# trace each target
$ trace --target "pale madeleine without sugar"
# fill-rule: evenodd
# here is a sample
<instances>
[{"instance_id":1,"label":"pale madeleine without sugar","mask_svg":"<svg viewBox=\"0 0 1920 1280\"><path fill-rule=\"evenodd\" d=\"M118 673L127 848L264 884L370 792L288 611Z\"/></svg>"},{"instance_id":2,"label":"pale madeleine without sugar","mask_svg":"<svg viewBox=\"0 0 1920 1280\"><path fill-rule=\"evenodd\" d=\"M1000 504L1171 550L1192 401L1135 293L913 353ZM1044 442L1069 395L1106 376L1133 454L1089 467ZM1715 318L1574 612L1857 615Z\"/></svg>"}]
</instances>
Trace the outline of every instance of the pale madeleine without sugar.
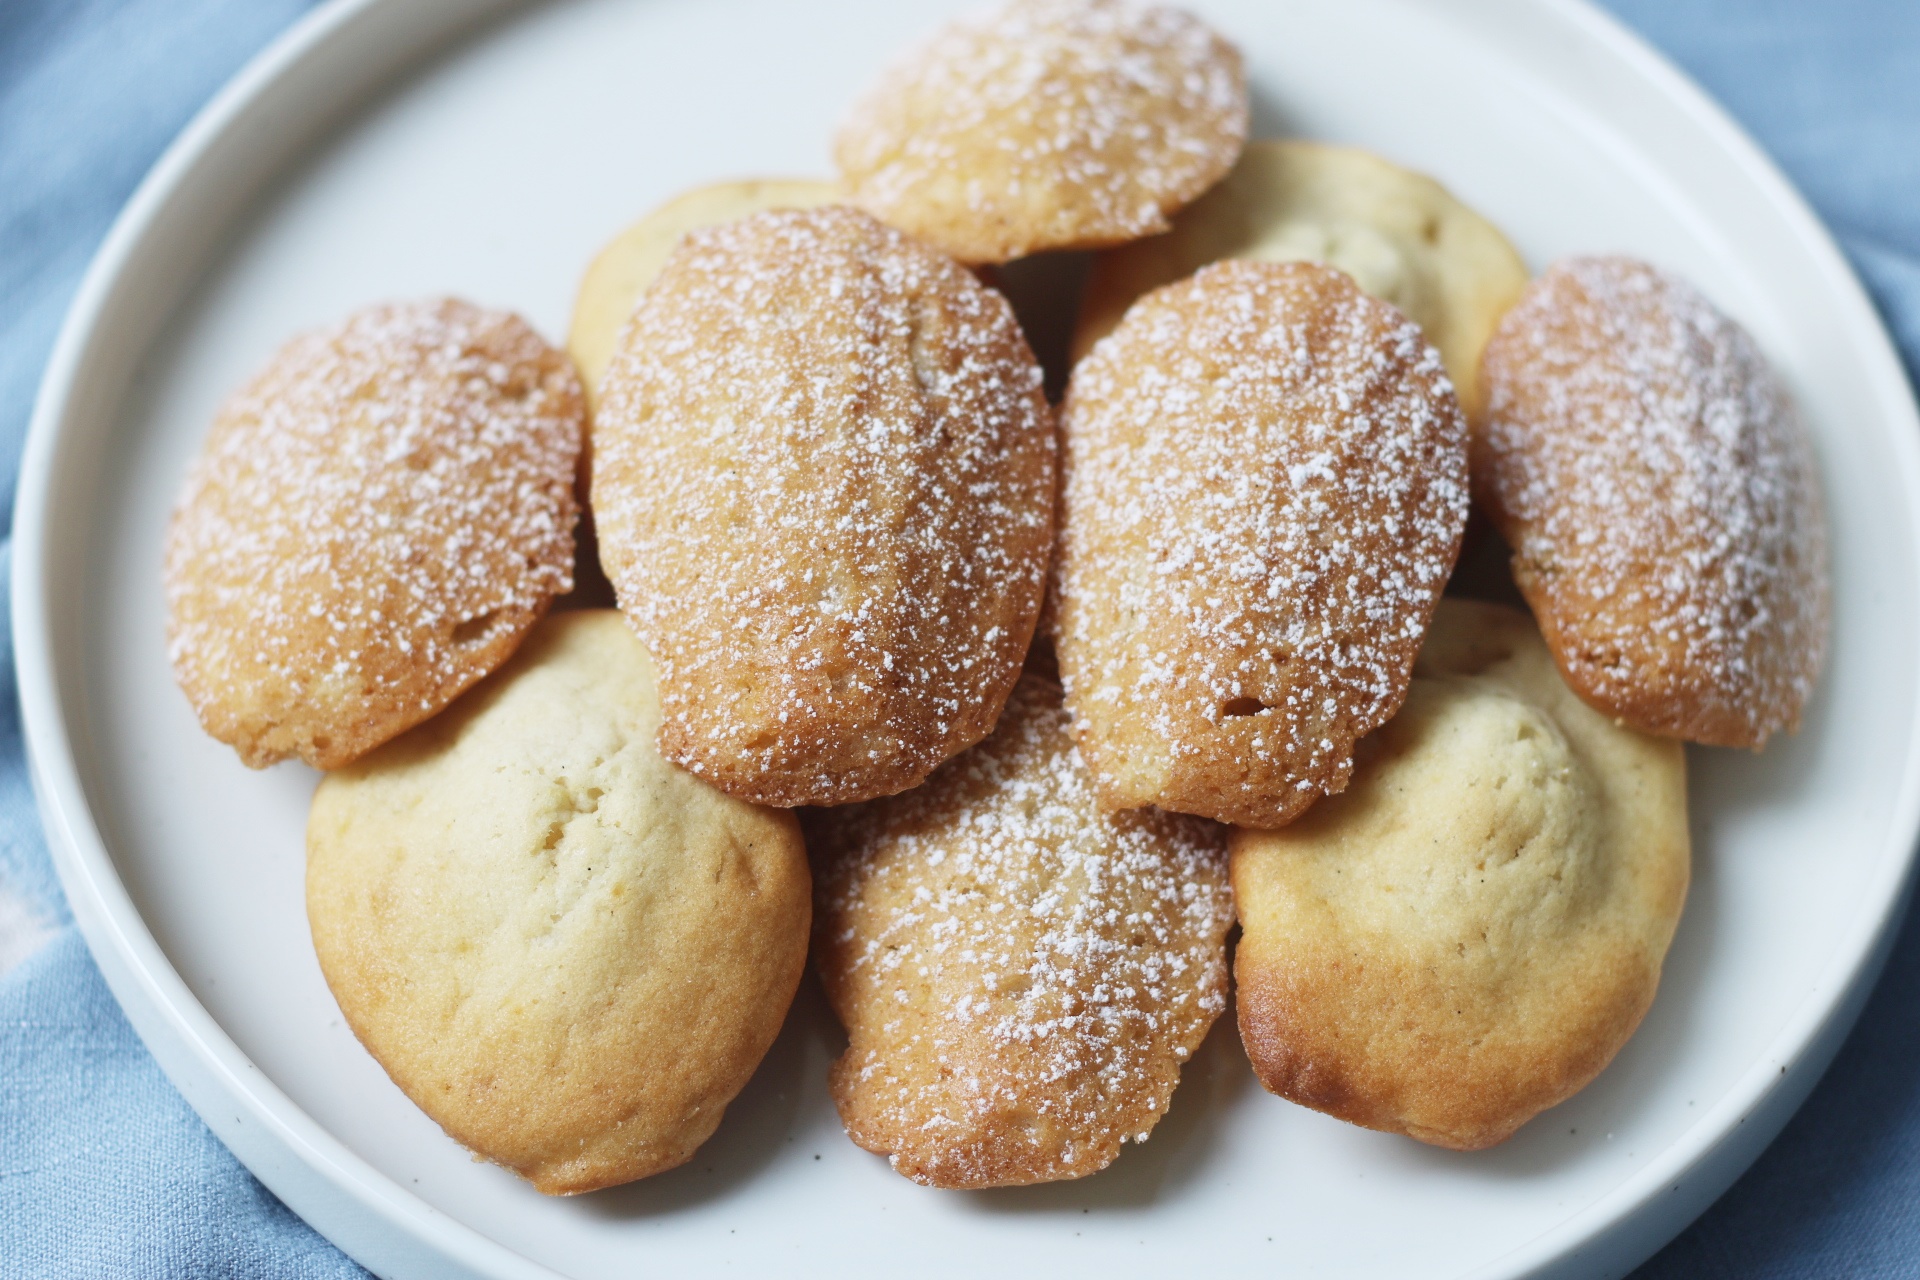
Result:
<instances>
[{"instance_id":1,"label":"pale madeleine without sugar","mask_svg":"<svg viewBox=\"0 0 1920 1280\"><path fill-rule=\"evenodd\" d=\"M1651 1003L1686 894L1690 865L1683 747L1618 726L1568 690L1532 623L1517 609L1449 598L1442 602L1401 713L1362 746L1352 785L1281 831L1235 831L1231 874L1242 931L1234 962L1242 1040L1262 1082L1274 1093L1346 1120L1459 1150L1487 1147L1586 1085L1629 1039Z\"/></svg>"},{"instance_id":2,"label":"pale madeleine without sugar","mask_svg":"<svg viewBox=\"0 0 1920 1280\"><path fill-rule=\"evenodd\" d=\"M1441 354L1464 407L1473 414L1480 354L1498 322L1530 280L1525 264L1500 231L1433 180L1359 149L1295 140L1251 140L1234 168L1221 182L1174 220L1172 231L1101 254L1092 267L1072 345L1076 361L1117 325L1132 300L1216 260L1316 261L1345 270L1366 293L1392 303L1416 323Z\"/></svg>"},{"instance_id":3,"label":"pale madeleine without sugar","mask_svg":"<svg viewBox=\"0 0 1920 1280\"><path fill-rule=\"evenodd\" d=\"M1167 230L1169 216L1209 188L1230 168L1247 135L1248 103L1242 59L1234 47L1185 11L1122 0L1018 0L990 14L955 23L890 69L854 109L835 139L834 155L850 200L967 263L998 263L1047 249L1106 247Z\"/></svg>"},{"instance_id":4,"label":"pale madeleine without sugar","mask_svg":"<svg viewBox=\"0 0 1920 1280\"><path fill-rule=\"evenodd\" d=\"M593 431L593 500L604 568L660 669L665 754L736 796L783 806L844 803L905 790L990 731L1021 667L1042 601L1054 506L1055 442L1039 369L1006 301L948 258L852 208L770 212L689 234L641 300L609 366Z\"/></svg>"},{"instance_id":5,"label":"pale madeleine without sugar","mask_svg":"<svg viewBox=\"0 0 1920 1280\"><path fill-rule=\"evenodd\" d=\"M834 202L840 195L835 183L804 179L749 179L712 184L680 193L623 230L596 255L584 274L575 300L567 344L591 400L597 403L600 382L634 306L688 231L734 221L770 209L815 207Z\"/></svg>"},{"instance_id":6,"label":"pale madeleine without sugar","mask_svg":"<svg viewBox=\"0 0 1920 1280\"><path fill-rule=\"evenodd\" d=\"M850 1137L914 1181L950 1189L1018 1185L1084 1176L1108 1166L1128 1140L1143 1141L1167 1107L1182 1068L1226 1004L1225 936L1232 920L1222 829L1203 820L1151 810L1104 813L1073 745L1057 685L1028 675L1020 682L994 735L903 796L809 815L809 841L819 870L815 958L830 1000L849 1033L849 1047L831 1068L831 1089Z\"/></svg>"},{"instance_id":7,"label":"pale madeleine without sugar","mask_svg":"<svg viewBox=\"0 0 1920 1280\"><path fill-rule=\"evenodd\" d=\"M1586 257L1560 261L1535 282L1501 324L1483 356L1488 411L1473 440L1475 493L1512 549L1512 571L1568 681L1592 706L1644 731L1716 745L1759 748L1777 731L1796 728L1824 660L1829 626L1829 591L1824 516L1811 442L1783 385L1745 332L1683 280L1627 257Z\"/></svg>"},{"instance_id":8,"label":"pale madeleine without sugar","mask_svg":"<svg viewBox=\"0 0 1920 1280\"><path fill-rule=\"evenodd\" d=\"M557 613L541 624L509 664L442 715L321 782L308 825L308 912L321 969L352 1030L403 1091L456 1140L552 1194L583 1193L680 1165L709 1136L776 1036L804 968L810 920L810 878L795 818L733 799L662 760L652 742L659 721L649 659L621 617L612 610Z\"/></svg>"},{"instance_id":9,"label":"pale madeleine without sugar","mask_svg":"<svg viewBox=\"0 0 1920 1280\"><path fill-rule=\"evenodd\" d=\"M1105 804L1121 808L1150 804L1250 826L1279 827L1347 781L1353 743L1397 711L1417 651L1458 549L1467 514L1466 426L1439 358L1414 323L1334 269L1314 264L1229 261L1145 296L1073 372L1063 410L1066 467L1057 577L1056 650L1077 739Z\"/></svg>"},{"instance_id":10,"label":"pale madeleine without sugar","mask_svg":"<svg viewBox=\"0 0 1920 1280\"><path fill-rule=\"evenodd\" d=\"M165 555L169 658L204 728L257 768L294 755L319 768L335 768L428 717L505 660L555 596L571 589L577 503L573 490L587 412L579 382L568 361L514 315L443 299L371 307L335 328L292 340L217 415L168 528Z\"/></svg>"}]
</instances>

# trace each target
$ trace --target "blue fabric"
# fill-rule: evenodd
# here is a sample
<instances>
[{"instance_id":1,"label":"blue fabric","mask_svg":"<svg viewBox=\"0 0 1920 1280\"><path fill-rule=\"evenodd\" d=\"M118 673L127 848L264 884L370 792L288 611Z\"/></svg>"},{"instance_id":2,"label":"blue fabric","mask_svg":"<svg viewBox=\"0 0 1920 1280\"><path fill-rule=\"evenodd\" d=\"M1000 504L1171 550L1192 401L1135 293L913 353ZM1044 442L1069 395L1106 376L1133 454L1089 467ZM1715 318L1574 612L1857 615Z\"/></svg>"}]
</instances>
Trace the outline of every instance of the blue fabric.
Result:
<instances>
[{"instance_id":1,"label":"blue fabric","mask_svg":"<svg viewBox=\"0 0 1920 1280\"><path fill-rule=\"evenodd\" d=\"M0 945L7 930L51 933L36 953L0 978L0 1275L41 1278L166 1277L247 1280L340 1280L368 1275L290 1212L232 1157L169 1084L114 1002L71 922L48 860L23 758L9 629L0 627ZM115 215L167 143L243 62L307 8L311 0L0 0L0 487L10 524L18 462L37 381L78 278Z\"/></svg>"},{"instance_id":2,"label":"blue fabric","mask_svg":"<svg viewBox=\"0 0 1920 1280\"><path fill-rule=\"evenodd\" d=\"M1914 381L1920 385L1920 2L1907 0L1606 0L1610 8L1688 71L1762 143L1828 222L1882 311ZM1910 918L1853 1035L1807 1103L1746 1175L1702 1217L1636 1273L1638 1280L1811 1280L1822 1277L1886 1280L1920 1277L1920 961L1920 914Z\"/></svg>"},{"instance_id":3,"label":"blue fabric","mask_svg":"<svg viewBox=\"0 0 1920 1280\"><path fill-rule=\"evenodd\" d=\"M1601 0L1605 5L1679 64L1754 135L1812 203L1847 251L1900 343L1910 376L1920 382L1920 2L1907 0Z\"/></svg>"},{"instance_id":4,"label":"blue fabric","mask_svg":"<svg viewBox=\"0 0 1920 1280\"><path fill-rule=\"evenodd\" d=\"M236 1163L169 1085L122 1017L73 928L50 869L26 780L9 648L0 663L0 944L41 931L49 940L0 979L0 1272L39 1277L340 1277L366 1274L303 1225ZM0 493L10 496L35 386L59 321L89 255L142 174L197 107L251 54L307 7L308 0L0 0ZM1772 152L1833 226L1888 319L1911 371L1920 371L1920 2L1900 0L1609 0L1613 9L1704 83ZM1637 1274L1644 1280L1920 1276L1920 927L1909 925L1857 1030L1804 1110L1728 1195Z\"/></svg>"},{"instance_id":5,"label":"blue fabric","mask_svg":"<svg viewBox=\"0 0 1920 1280\"><path fill-rule=\"evenodd\" d=\"M67 927L0 985L0 1258L5 1274L38 1277L218 1277L323 1280L366 1274L287 1209L225 1150L167 1081L125 1021L75 929Z\"/></svg>"}]
</instances>

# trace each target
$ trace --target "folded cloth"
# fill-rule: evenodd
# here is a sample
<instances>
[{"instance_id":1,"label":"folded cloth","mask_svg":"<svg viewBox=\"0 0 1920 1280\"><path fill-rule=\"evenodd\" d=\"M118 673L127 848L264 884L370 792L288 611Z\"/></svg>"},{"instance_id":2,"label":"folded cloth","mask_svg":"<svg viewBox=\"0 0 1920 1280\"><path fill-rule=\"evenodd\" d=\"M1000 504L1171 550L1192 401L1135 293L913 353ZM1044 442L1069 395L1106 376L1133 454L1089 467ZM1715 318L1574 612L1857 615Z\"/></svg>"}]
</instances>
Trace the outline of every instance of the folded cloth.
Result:
<instances>
[{"instance_id":1,"label":"folded cloth","mask_svg":"<svg viewBox=\"0 0 1920 1280\"><path fill-rule=\"evenodd\" d=\"M0 625L0 1019L0 1272L38 1277L340 1277L366 1274L297 1219L232 1158L167 1082L120 1013L72 926L48 861L23 762L9 635ZM35 383L82 268L122 202L187 117L254 51L307 8L309 0L6 0L0 7L0 494L10 495ZM1612 8L1693 73L1770 148L1834 228L1885 315L1911 371L1920 371L1920 3L1907 0L1608 0ZM1920 968L1920 928L1907 928L1856 1031L1809 1102L1749 1173L1699 1221L1638 1273L1642 1280L1920 1275ZM0 615L4 615L4 552L0 549Z\"/></svg>"}]
</instances>

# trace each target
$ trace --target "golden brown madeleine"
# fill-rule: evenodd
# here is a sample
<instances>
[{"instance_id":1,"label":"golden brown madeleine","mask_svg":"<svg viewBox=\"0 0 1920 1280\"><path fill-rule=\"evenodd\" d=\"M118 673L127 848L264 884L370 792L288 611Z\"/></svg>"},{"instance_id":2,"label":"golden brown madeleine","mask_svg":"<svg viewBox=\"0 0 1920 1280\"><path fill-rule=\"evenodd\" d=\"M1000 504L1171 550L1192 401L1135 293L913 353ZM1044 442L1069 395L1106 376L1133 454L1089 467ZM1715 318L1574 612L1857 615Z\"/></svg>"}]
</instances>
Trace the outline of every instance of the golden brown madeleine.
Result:
<instances>
[{"instance_id":1,"label":"golden brown madeleine","mask_svg":"<svg viewBox=\"0 0 1920 1280\"><path fill-rule=\"evenodd\" d=\"M1387 720L1399 706L1414 658L1458 548L1467 513L1466 427L1437 353L1399 311L1362 293L1344 273L1322 266L1228 261L1145 296L1074 371L1063 410L1066 464L1057 583L1056 649L1077 739L1109 808L1150 804L1250 826L1277 827L1346 783L1354 740Z\"/></svg>"},{"instance_id":2,"label":"golden brown madeleine","mask_svg":"<svg viewBox=\"0 0 1920 1280\"><path fill-rule=\"evenodd\" d=\"M321 782L308 826L308 912L321 969L353 1031L406 1094L463 1145L558 1195L631 1181L682 1164L711 1133L776 1036L805 966L811 881L794 817L734 800L662 760L652 743L659 716L648 657L617 611L557 612L540 626L506 668L435 719Z\"/></svg>"},{"instance_id":3,"label":"golden brown madeleine","mask_svg":"<svg viewBox=\"0 0 1920 1280\"><path fill-rule=\"evenodd\" d=\"M1510 308L1530 279L1524 262L1499 230L1433 180L1358 149L1294 140L1252 140L1226 178L1176 218L1171 232L1116 249L1095 259L1072 344L1076 361L1116 325L1134 298L1218 260L1317 261L1345 270L1365 292L1393 304L1417 323L1441 354L1464 407L1472 416L1480 353L1502 315Z\"/></svg>"},{"instance_id":4,"label":"golden brown madeleine","mask_svg":"<svg viewBox=\"0 0 1920 1280\"><path fill-rule=\"evenodd\" d=\"M815 958L830 1000L849 1032L849 1047L831 1070L831 1087L849 1136L919 1183L956 1189L1016 1185L1084 1176L1110 1164L1126 1140L1143 1141L1167 1107L1181 1069L1225 1005L1225 937L1232 915L1220 827L1156 810L1103 813L1074 750L1057 686L1029 675L1016 689L996 733L915 790L887 800L810 814L809 837L819 874Z\"/></svg>"},{"instance_id":5,"label":"golden brown madeleine","mask_svg":"<svg viewBox=\"0 0 1920 1280\"><path fill-rule=\"evenodd\" d=\"M688 190L663 204L622 231L598 253L584 274L576 297L567 344L591 400L597 401L599 384L615 348L619 334L640 297L687 231L733 221L770 209L816 207L838 199L839 188L831 182L801 179L765 179L723 182Z\"/></svg>"},{"instance_id":6,"label":"golden brown madeleine","mask_svg":"<svg viewBox=\"0 0 1920 1280\"><path fill-rule=\"evenodd\" d=\"M204 728L256 768L296 755L321 769L337 767L435 713L509 656L555 596L571 589L577 503L572 489L586 421L581 386L568 361L515 316L444 299L369 307L335 329L295 339L219 411L169 527L165 551L169 659Z\"/></svg>"},{"instance_id":7,"label":"golden brown madeleine","mask_svg":"<svg viewBox=\"0 0 1920 1280\"><path fill-rule=\"evenodd\" d=\"M1441 603L1403 710L1362 746L1352 785L1279 832L1239 830L1233 834L1233 883L1242 930L1235 957L1238 1017L1248 1055L1269 1091L1351 1122L1458 1149L1485 1148L1586 1085L1629 1038L1651 1003L1686 893L1689 857L1683 749L1616 725L1581 702L1562 682L1544 645L1525 615L1507 607L1449 598Z\"/></svg>"},{"instance_id":8,"label":"golden brown madeleine","mask_svg":"<svg viewBox=\"0 0 1920 1280\"><path fill-rule=\"evenodd\" d=\"M1513 551L1513 572L1569 684L1594 707L1643 731L1722 746L1761 747L1775 731L1795 728L1823 663L1830 623L1824 515L1811 443L1784 388L1748 335L1684 281L1627 257L1564 259L1536 281L1502 323L1484 355L1487 419L1474 435L1474 490Z\"/></svg>"},{"instance_id":9,"label":"golden brown madeleine","mask_svg":"<svg viewBox=\"0 0 1920 1280\"><path fill-rule=\"evenodd\" d=\"M954 24L889 70L852 112L835 141L835 160L852 201L969 263L1002 262L1042 250L1109 246L1166 230L1169 216L1213 185L1230 168L1246 137L1248 105L1242 59L1235 48L1185 11L1118 0L1017 0L991 14Z\"/></svg>"},{"instance_id":10,"label":"golden brown madeleine","mask_svg":"<svg viewBox=\"0 0 1920 1280\"><path fill-rule=\"evenodd\" d=\"M1052 524L1055 443L1038 367L1006 302L949 259L853 209L769 212L688 235L643 299L608 370L594 432L593 501L604 565L622 604L660 665L665 754L734 795L776 805L843 803L902 791L990 731L1024 658L1042 599Z\"/></svg>"}]
</instances>

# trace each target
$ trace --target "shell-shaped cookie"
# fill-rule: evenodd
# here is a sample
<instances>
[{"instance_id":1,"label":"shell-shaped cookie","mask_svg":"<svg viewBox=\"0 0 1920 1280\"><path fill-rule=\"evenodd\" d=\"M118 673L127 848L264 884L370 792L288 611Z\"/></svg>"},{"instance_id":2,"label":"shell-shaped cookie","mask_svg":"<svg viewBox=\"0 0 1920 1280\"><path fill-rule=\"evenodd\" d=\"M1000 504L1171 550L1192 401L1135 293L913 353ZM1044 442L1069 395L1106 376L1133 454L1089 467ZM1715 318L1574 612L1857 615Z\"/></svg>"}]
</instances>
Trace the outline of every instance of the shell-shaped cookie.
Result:
<instances>
[{"instance_id":1,"label":"shell-shaped cookie","mask_svg":"<svg viewBox=\"0 0 1920 1280\"><path fill-rule=\"evenodd\" d=\"M1005 300L949 259L853 209L770 212L688 235L636 309L606 377L593 432L593 500L604 568L659 666L667 756L737 796L778 805L843 803L904 790L991 730L1026 652L1042 599L1052 527L1055 443L1038 367Z\"/></svg>"},{"instance_id":2,"label":"shell-shaped cookie","mask_svg":"<svg viewBox=\"0 0 1920 1280\"><path fill-rule=\"evenodd\" d=\"M1524 262L1499 230L1432 179L1361 150L1298 140L1251 140L1230 174L1175 219L1171 231L1100 255L1092 267L1073 340L1076 361L1119 323L1127 307L1140 295L1221 259L1322 262L1345 271L1368 294L1391 303L1416 322L1441 354L1464 407L1473 414L1480 353L1501 317L1530 280Z\"/></svg>"},{"instance_id":3,"label":"shell-shaped cookie","mask_svg":"<svg viewBox=\"0 0 1920 1280\"><path fill-rule=\"evenodd\" d=\"M443 299L369 307L334 329L295 339L220 410L169 525L165 551L169 657L205 729L256 768L295 755L320 768L335 768L428 717L505 660L555 596L571 589L577 507L573 487L586 421L581 388L569 362L515 316Z\"/></svg>"},{"instance_id":4,"label":"shell-shaped cookie","mask_svg":"<svg viewBox=\"0 0 1920 1280\"><path fill-rule=\"evenodd\" d=\"M831 182L802 179L758 179L723 182L682 192L623 230L596 255L584 274L576 295L567 344L591 400L597 401L600 381L617 345L618 336L639 299L687 232L736 220L771 209L818 207L839 198L839 188Z\"/></svg>"},{"instance_id":5,"label":"shell-shaped cookie","mask_svg":"<svg viewBox=\"0 0 1920 1280\"><path fill-rule=\"evenodd\" d=\"M1231 166L1247 136L1248 104L1241 56L1230 44L1185 11L1122 0L1018 0L987 16L957 22L889 70L855 108L835 139L835 158L852 201L969 263L1001 262L1046 249L1103 247L1166 230L1169 216L1215 183Z\"/></svg>"},{"instance_id":6,"label":"shell-shaped cookie","mask_svg":"<svg viewBox=\"0 0 1920 1280\"><path fill-rule=\"evenodd\" d=\"M1027 676L1016 689L996 733L912 792L863 805L814 813L809 833L819 872L815 955L829 998L849 1033L849 1047L832 1068L830 1085L850 1137L916 1181L945 1188L1017 1185L1085 1176L1110 1164L1128 1139L1142 1142L1167 1107L1181 1069L1225 1005L1224 939L1232 919L1221 828L1201 820L1149 810L1103 813L1074 749L1056 685Z\"/></svg>"},{"instance_id":7,"label":"shell-shaped cookie","mask_svg":"<svg viewBox=\"0 0 1920 1280\"><path fill-rule=\"evenodd\" d=\"M1278 826L1346 783L1353 741L1392 716L1459 545L1467 513L1466 427L1438 356L1413 323L1327 266L1229 261L1145 296L1074 371L1063 411L1066 467L1057 581L1056 649L1077 736L1103 799L1111 808L1150 804L1251 826Z\"/></svg>"},{"instance_id":8,"label":"shell-shaped cookie","mask_svg":"<svg viewBox=\"0 0 1920 1280\"><path fill-rule=\"evenodd\" d=\"M1352 783L1282 831L1235 831L1231 871L1242 932L1235 961L1239 1022L1249 1057L1268 1090L1349 1121L1453 1148L1474 1149L1502 1141L1529 1118L1587 1085L1628 1039L1651 1003L1687 890L1689 849L1683 748L1616 725L1581 702L1562 682L1542 641L1523 614L1501 605L1443 600L1402 711L1363 745Z\"/></svg>"},{"instance_id":9,"label":"shell-shaped cookie","mask_svg":"<svg viewBox=\"0 0 1920 1280\"><path fill-rule=\"evenodd\" d=\"M1783 385L1745 332L1681 279L1630 258L1564 259L1535 282L1501 324L1484 356L1487 415L1474 436L1474 490L1513 550L1512 571L1568 681L1593 707L1647 732L1723 746L1761 747L1776 731L1795 728L1823 663L1830 623L1824 515L1811 443Z\"/></svg>"},{"instance_id":10,"label":"shell-shaped cookie","mask_svg":"<svg viewBox=\"0 0 1920 1280\"><path fill-rule=\"evenodd\" d=\"M627 1182L683 1163L711 1133L776 1036L804 968L810 917L810 873L794 817L734 800L662 760L652 742L659 718L647 653L612 610L559 613L544 621L504 669L440 716L321 782L308 823L308 912L321 969L352 1030L403 1091L460 1143L558 1195Z\"/></svg>"}]
</instances>

